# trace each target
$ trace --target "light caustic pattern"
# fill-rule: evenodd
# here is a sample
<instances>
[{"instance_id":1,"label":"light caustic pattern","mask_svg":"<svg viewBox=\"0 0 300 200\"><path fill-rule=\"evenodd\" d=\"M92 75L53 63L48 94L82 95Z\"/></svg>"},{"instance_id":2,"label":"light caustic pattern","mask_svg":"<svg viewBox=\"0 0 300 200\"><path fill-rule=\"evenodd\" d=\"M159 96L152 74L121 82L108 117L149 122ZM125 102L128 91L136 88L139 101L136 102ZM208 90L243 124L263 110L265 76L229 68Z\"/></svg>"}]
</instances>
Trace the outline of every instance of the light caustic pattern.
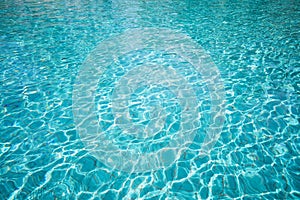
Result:
<instances>
[{"instance_id":1,"label":"light caustic pattern","mask_svg":"<svg viewBox=\"0 0 300 200\"><path fill-rule=\"evenodd\" d=\"M175 68L163 66L145 62L139 67L134 67L118 80L110 97L111 107L114 118L114 125L122 130L122 134L137 138L147 138L153 136L163 128L166 118L165 109L159 104L150 107L150 121L146 125L135 123L129 110L130 98L140 86L156 85L168 89L175 97L181 108L180 127L167 144L158 150L150 152L141 152L134 148L120 148L99 125L99 120L95 101L99 80L108 66L112 64L116 58L138 50L162 51L176 55L188 62L195 71L200 74L209 92L210 98L210 120L205 133L205 138L199 150L199 156L207 155L218 139L223 127L225 97L224 88L219 71L208 55L199 45L186 35L173 30L158 28L145 28L143 29L130 29L119 35L110 38L102 42L90 53L79 72L73 90L73 111L76 128L83 142L92 155L108 166L121 171L130 172L143 172L157 169L168 166L177 160L187 147L192 144L199 125L199 114L196 108L198 104L195 92L185 77L181 74L177 73Z\"/></svg>"}]
</instances>

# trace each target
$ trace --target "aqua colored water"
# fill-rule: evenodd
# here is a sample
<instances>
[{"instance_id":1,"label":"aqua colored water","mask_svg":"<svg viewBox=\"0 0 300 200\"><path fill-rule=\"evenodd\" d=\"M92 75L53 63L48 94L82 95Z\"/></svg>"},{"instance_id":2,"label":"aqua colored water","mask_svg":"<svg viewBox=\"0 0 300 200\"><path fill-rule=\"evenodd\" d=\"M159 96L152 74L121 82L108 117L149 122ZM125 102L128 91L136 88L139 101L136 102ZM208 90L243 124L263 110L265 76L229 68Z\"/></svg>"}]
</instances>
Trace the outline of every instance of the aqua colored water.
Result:
<instances>
[{"instance_id":1,"label":"aqua colored water","mask_svg":"<svg viewBox=\"0 0 300 200\"><path fill-rule=\"evenodd\" d=\"M300 30L300 0L219 1L176 0L148 1L127 0L67 1L16 1L0 1L0 167L0 199L226 199L300 199L300 193Z\"/></svg>"}]
</instances>

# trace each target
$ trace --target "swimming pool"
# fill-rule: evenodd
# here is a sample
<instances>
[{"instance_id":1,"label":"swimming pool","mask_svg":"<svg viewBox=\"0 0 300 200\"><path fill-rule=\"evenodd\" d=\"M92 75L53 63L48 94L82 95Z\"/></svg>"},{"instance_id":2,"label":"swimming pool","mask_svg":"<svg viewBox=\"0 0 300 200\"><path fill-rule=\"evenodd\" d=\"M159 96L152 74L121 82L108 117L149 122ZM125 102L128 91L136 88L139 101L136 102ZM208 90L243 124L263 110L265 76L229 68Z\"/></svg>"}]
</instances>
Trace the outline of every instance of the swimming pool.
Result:
<instances>
[{"instance_id":1,"label":"swimming pool","mask_svg":"<svg viewBox=\"0 0 300 200\"><path fill-rule=\"evenodd\" d=\"M1 14L0 61L0 199L234 199L296 199L300 198L300 49L299 42L300 2L296 0L259 1L209 1L185 0L139 1L135 0L59 1L50 0L40 1L16 1L0 1Z\"/></svg>"}]
</instances>

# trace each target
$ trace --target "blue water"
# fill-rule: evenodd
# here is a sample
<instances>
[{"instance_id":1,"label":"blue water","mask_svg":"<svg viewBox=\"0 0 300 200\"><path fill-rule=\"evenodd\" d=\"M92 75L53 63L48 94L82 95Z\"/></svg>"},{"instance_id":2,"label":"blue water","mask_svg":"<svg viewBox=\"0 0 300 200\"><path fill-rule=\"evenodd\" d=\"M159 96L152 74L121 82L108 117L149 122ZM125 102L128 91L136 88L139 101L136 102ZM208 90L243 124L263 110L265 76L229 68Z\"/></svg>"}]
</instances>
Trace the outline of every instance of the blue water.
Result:
<instances>
[{"instance_id":1,"label":"blue water","mask_svg":"<svg viewBox=\"0 0 300 200\"><path fill-rule=\"evenodd\" d=\"M300 0L217 1L177 0L147 1L127 0L67 1L28 1L0 1L0 188L0 199L188 199L300 199L300 44ZM208 78L183 56L163 49L136 49L113 57L112 63L104 66L99 64L109 55L103 53L106 47L110 53L127 46L136 48L138 44L150 45L156 39L148 40L146 36L135 34L136 41L125 37L123 42L113 39L130 32L134 33L138 30L167 30L186 37L196 45L195 49L196 55L210 56L209 65L203 65L204 73L218 69L218 79L222 86L219 92L224 107L218 107L225 118L216 120L221 127L219 136L206 154L199 152L209 132L209 126L215 119L212 111L221 101L216 102L209 84ZM101 71L96 87L92 113L96 116L104 137L88 139L84 137L84 132L76 120L78 116L74 103L78 94L82 97L89 94L89 89L76 94L84 67L93 63L95 57L95 73ZM118 159L120 166L100 155L113 155L115 151L103 154L107 143L113 143L126 152L135 151L143 155L163 149L184 131L195 134L192 140L178 156L166 154L160 158L170 160L152 170L151 163L141 164L143 170L135 170L131 167L122 170L123 161L136 161L135 156L130 159L124 154ZM121 105L117 98L127 94L129 122L124 117L124 110L115 105ZM164 81L177 77L174 88ZM121 42L111 50L107 41ZM179 41L170 34L168 39L174 44ZM135 78L133 70L143 69ZM182 97L178 97L177 90L186 92ZM188 121L186 126L181 124L188 118L196 121ZM126 85L135 84L134 90ZM156 66L158 74L151 72ZM186 45L183 39L178 45ZM132 89L131 93L125 93L126 89ZM164 119L162 126L160 119Z\"/></svg>"}]
</instances>

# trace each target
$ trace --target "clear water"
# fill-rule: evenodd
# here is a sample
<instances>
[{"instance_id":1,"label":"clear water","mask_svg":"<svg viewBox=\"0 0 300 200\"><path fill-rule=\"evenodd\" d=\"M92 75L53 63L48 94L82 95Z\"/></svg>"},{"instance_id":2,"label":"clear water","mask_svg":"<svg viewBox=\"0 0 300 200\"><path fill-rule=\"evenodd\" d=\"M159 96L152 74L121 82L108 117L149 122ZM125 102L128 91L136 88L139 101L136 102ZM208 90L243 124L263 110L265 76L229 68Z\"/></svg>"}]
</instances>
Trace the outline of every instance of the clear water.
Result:
<instances>
[{"instance_id":1,"label":"clear water","mask_svg":"<svg viewBox=\"0 0 300 200\"><path fill-rule=\"evenodd\" d=\"M300 44L300 4L299 0L253 1L198 1L194 0L174 1L165 0L159 1L115 0L107 1L0 1L1 16L0 31L0 174L0 199L233 199L300 199ZM224 119L220 135L205 155L199 153L211 123L214 98L208 93L212 91L205 75L180 55L168 53L162 49L137 49L113 57L113 63L96 69L101 71L95 90L94 110L104 138L100 137L98 143L88 143L77 122L78 117L74 105L78 80L85 65L93 63L86 58L107 55L96 50L108 41L132 30L146 30L146 28L171 30L186 36L198 46L197 52L210 57L211 61L204 70L217 69L224 89ZM176 159L168 154L162 158L170 158L171 162L155 168L129 172L111 164L101 153L107 142L114 143L125 152L134 150L142 155L165 148L172 139L185 130L193 130L195 134L192 141ZM114 103L117 89L126 90L123 83L128 84L134 75L132 69L140 69L135 88L128 97L128 115L131 120L123 124L116 119L116 113L124 113ZM170 74L147 72L145 65L157 67L160 72L171 66L181 78L174 91L164 84L162 77L174 78ZM184 84L195 97L188 102L193 108L190 112L176 92ZM199 119L193 115L192 119L197 119L194 125L183 127L184 113L199 113ZM132 39L119 45L136 46ZM160 123L161 116L165 123L159 128L151 123ZM135 38L144 38L145 45L152 41L141 35ZM170 41L177 42L170 34ZM138 131L133 135L131 127ZM145 85L141 75L144 71ZM162 81L156 84L149 80Z\"/></svg>"}]
</instances>

